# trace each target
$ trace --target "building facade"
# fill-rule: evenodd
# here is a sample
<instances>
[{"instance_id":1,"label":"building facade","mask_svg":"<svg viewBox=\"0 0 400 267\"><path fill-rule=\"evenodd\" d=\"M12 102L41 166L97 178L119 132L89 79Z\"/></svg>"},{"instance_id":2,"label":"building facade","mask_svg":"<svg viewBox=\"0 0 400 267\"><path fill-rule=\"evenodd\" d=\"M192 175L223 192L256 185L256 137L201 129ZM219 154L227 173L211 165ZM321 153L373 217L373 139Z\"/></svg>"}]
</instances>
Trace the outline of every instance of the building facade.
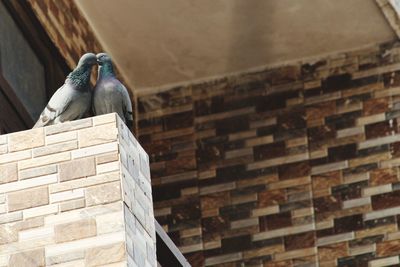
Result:
<instances>
[{"instance_id":1,"label":"building facade","mask_svg":"<svg viewBox=\"0 0 400 267\"><path fill-rule=\"evenodd\" d=\"M360 50L326 57L312 63L306 62L277 68L267 69L190 85L139 94L139 139L153 162L151 166L156 219L168 230L170 235L194 266L389 266L399 263L400 244L398 228L399 224L398 156L399 72L399 42L391 42ZM161 105L152 109L148 104L156 97Z\"/></svg>"},{"instance_id":2,"label":"building facade","mask_svg":"<svg viewBox=\"0 0 400 267\"><path fill-rule=\"evenodd\" d=\"M268 67L177 86L150 89L134 92L137 126L136 135L150 157L155 217L193 266L395 266L400 264L400 209L399 172L400 44L394 40L358 49L289 63L276 67ZM12 5L3 3L1 11L10 15L9 24L13 21L30 47L34 47L25 33L17 11L20 7L36 22L49 57L55 60L46 63L37 49L27 49L26 56L35 59L30 61L39 76L46 72L47 64L55 64L58 75L55 83L63 81L63 75L72 68L82 52L101 50L101 46L85 20L71 1L30 1L25 5ZM23 119L35 113L16 94L15 98L4 96L1 101L8 101L7 116L1 112L2 132L14 131L30 127L33 120ZM37 86L42 92L42 102L50 96L54 89L44 78ZM10 81L8 87L0 83L4 95L14 87ZM0 81L6 80L7 74L2 74Z\"/></svg>"}]
</instances>

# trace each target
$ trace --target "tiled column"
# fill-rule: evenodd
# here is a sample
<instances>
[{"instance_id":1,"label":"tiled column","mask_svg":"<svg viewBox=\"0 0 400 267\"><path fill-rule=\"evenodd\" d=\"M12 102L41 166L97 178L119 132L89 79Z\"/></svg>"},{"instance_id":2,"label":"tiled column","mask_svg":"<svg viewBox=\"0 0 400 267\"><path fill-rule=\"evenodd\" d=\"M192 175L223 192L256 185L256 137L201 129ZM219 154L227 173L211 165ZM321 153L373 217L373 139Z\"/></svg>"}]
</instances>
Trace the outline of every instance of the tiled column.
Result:
<instances>
[{"instance_id":1,"label":"tiled column","mask_svg":"<svg viewBox=\"0 0 400 267\"><path fill-rule=\"evenodd\" d=\"M156 266L154 218L152 206L152 199L148 156L120 119L114 113L82 120L0 136L0 266L152 266Z\"/></svg>"}]
</instances>

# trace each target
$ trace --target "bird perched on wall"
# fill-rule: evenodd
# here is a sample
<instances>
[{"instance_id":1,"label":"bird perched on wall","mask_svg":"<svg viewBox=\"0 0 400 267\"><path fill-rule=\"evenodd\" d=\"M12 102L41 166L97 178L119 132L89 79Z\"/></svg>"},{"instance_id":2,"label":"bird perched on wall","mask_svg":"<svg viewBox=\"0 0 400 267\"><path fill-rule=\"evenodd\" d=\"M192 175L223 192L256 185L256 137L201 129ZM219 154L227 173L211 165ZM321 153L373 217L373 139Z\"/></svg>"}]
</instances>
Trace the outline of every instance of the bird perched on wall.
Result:
<instances>
[{"instance_id":1,"label":"bird perched on wall","mask_svg":"<svg viewBox=\"0 0 400 267\"><path fill-rule=\"evenodd\" d=\"M38 120L32 128L42 127L47 125L51 125L73 120L82 118L85 113L90 109L92 93L90 86L90 79L92 68L97 62L96 54L91 53L85 53L80 59L76 67L67 77L63 86L60 87L53 95L47 105L42 112Z\"/></svg>"},{"instance_id":2,"label":"bird perched on wall","mask_svg":"<svg viewBox=\"0 0 400 267\"><path fill-rule=\"evenodd\" d=\"M94 114L98 115L116 112L127 125L130 129L133 124L132 104L126 87L117 79L115 75L111 58L105 53L96 54L98 66L99 65L97 82L94 88L92 105Z\"/></svg>"}]
</instances>

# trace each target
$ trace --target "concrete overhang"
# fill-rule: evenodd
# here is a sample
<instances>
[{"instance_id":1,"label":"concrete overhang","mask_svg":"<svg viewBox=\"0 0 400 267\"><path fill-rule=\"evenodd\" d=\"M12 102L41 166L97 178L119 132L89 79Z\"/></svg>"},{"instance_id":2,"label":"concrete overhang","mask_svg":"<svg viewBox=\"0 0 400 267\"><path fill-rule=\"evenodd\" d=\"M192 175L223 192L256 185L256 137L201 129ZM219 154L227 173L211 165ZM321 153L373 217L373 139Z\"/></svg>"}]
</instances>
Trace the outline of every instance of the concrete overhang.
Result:
<instances>
[{"instance_id":1,"label":"concrete overhang","mask_svg":"<svg viewBox=\"0 0 400 267\"><path fill-rule=\"evenodd\" d=\"M75 0L78 6L91 25L104 47L112 56L131 87L138 89L162 86L247 70L255 67L274 64L354 49L395 39L396 35L375 0L255 0L251 1L237 0L205 0L201 1L183 0L158 1L154 0L142 1L138 0Z\"/></svg>"}]
</instances>

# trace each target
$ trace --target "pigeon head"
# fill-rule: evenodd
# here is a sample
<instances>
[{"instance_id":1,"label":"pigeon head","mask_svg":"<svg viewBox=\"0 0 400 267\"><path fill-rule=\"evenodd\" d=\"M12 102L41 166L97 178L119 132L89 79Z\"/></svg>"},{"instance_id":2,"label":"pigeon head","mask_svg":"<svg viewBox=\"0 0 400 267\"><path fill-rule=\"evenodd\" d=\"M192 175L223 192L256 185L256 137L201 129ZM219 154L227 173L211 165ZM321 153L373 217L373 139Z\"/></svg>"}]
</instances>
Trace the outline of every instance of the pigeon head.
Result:
<instances>
[{"instance_id":1,"label":"pigeon head","mask_svg":"<svg viewBox=\"0 0 400 267\"><path fill-rule=\"evenodd\" d=\"M107 64L112 64L112 61L109 55L105 53L100 53L96 55L97 59L97 63L101 66Z\"/></svg>"},{"instance_id":2,"label":"pigeon head","mask_svg":"<svg viewBox=\"0 0 400 267\"><path fill-rule=\"evenodd\" d=\"M74 87L75 89L82 90L88 90L89 88L91 71L93 66L97 63L97 59L94 53L85 53L80 59L77 66L67 77L67 82L71 83Z\"/></svg>"},{"instance_id":3,"label":"pigeon head","mask_svg":"<svg viewBox=\"0 0 400 267\"><path fill-rule=\"evenodd\" d=\"M80 59L78 63L77 68L82 67L90 67L94 66L97 62L97 59L95 54L91 53L85 53Z\"/></svg>"},{"instance_id":4,"label":"pigeon head","mask_svg":"<svg viewBox=\"0 0 400 267\"><path fill-rule=\"evenodd\" d=\"M115 76L112 62L111 58L108 54L104 53L100 53L96 55L97 58L97 62L99 66L99 79L100 77L102 78L113 77Z\"/></svg>"}]
</instances>

